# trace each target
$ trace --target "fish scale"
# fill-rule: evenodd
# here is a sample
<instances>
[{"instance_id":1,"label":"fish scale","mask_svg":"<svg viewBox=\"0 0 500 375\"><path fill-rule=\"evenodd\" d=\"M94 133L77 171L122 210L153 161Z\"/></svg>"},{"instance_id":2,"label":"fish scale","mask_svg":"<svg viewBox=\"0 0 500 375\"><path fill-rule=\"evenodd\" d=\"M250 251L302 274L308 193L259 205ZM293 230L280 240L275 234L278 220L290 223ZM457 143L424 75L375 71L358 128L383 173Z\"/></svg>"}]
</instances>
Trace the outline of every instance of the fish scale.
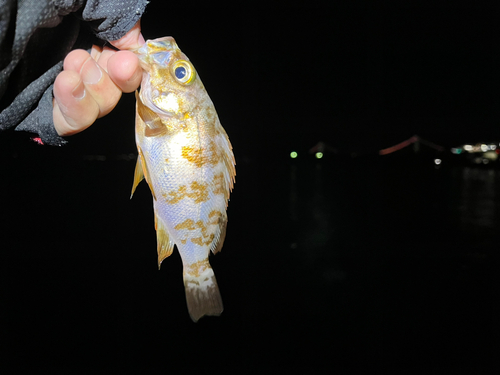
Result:
<instances>
[{"instance_id":1,"label":"fish scale","mask_svg":"<svg viewBox=\"0 0 500 375\"><path fill-rule=\"evenodd\" d=\"M138 183L145 177L153 196L159 267L163 260L171 254L175 245L180 253L183 263L183 276L189 313L194 322L205 315L220 315L223 309L222 301L216 279L208 260L209 252L217 253L221 248L225 237L227 221L226 207L235 179L235 163L231 144L219 121L215 108L191 62L180 50L171 36L148 41L140 48L134 51L138 56L144 71L140 94L136 94L137 103L136 118L136 142L139 154L134 177L133 194Z\"/></svg>"}]
</instances>

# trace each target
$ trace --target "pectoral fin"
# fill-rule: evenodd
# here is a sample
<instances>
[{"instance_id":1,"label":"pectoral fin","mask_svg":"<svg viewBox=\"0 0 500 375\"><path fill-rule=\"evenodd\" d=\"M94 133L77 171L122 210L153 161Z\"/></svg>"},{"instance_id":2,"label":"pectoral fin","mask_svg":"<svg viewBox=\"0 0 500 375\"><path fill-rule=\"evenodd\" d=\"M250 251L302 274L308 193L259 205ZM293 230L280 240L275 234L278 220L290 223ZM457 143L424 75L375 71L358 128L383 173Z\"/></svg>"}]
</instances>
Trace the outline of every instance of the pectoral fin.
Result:
<instances>
[{"instance_id":1,"label":"pectoral fin","mask_svg":"<svg viewBox=\"0 0 500 375\"><path fill-rule=\"evenodd\" d=\"M141 163L140 157L138 157L137 160L134 175L134 179L131 194L130 199L132 199L134 193L139 183L144 179L144 175Z\"/></svg>"},{"instance_id":2,"label":"pectoral fin","mask_svg":"<svg viewBox=\"0 0 500 375\"><path fill-rule=\"evenodd\" d=\"M157 113L152 110L143 103L137 91L136 90L137 112L142 120L146 125L145 130L145 136L150 137L159 136L165 134L168 130L166 126L162 122L160 118Z\"/></svg>"},{"instance_id":3,"label":"pectoral fin","mask_svg":"<svg viewBox=\"0 0 500 375\"><path fill-rule=\"evenodd\" d=\"M139 183L145 178L152 193L154 199L156 200L156 196L150 179L148 169L141 149L138 146L138 158L136 164L134 175L134 179L132 188L131 197L132 197Z\"/></svg>"},{"instance_id":4,"label":"pectoral fin","mask_svg":"<svg viewBox=\"0 0 500 375\"><path fill-rule=\"evenodd\" d=\"M162 261L173 253L174 243L170 238L167 230L160 219L159 221L158 218L155 214L155 226L157 234L157 242L158 264L158 268L160 269Z\"/></svg>"}]
</instances>

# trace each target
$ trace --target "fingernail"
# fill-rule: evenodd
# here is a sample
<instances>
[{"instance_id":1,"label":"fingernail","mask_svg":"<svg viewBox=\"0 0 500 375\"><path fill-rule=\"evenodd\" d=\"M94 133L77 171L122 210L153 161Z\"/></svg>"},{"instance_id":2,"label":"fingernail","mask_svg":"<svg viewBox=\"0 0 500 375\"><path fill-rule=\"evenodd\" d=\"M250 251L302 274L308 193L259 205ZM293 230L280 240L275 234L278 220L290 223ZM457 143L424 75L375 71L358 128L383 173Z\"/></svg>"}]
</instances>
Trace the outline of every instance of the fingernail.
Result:
<instances>
[{"instance_id":1,"label":"fingernail","mask_svg":"<svg viewBox=\"0 0 500 375\"><path fill-rule=\"evenodd\" d=\"M102 76L102 72L100 68L96 62L91 58L89 58L84 64L81 69L81 71L80 71L83 82L87 84L96 84L100 80Z\"/></svg>"},{"instance_id":2,"label":"fingernail","mask_svg":"<svg viewBox=\"0 0 500 375\"><path fill-rule=\"evenodd\" d=\"M82 99L85 95L85 89L84 85L82 81L80 81L76 88L72 91L72 94L74 98L78 99Z\"/></svg>"}]
</instances>

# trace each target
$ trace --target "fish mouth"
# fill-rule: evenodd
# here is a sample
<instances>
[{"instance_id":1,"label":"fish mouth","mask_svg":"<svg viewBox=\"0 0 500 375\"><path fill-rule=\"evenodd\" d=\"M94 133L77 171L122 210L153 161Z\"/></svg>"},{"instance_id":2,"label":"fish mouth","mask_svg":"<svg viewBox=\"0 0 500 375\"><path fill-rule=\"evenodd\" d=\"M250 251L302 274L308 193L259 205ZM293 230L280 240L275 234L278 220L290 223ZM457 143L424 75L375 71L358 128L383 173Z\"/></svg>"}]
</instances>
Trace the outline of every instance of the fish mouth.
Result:
<instances>
[{"instance_id":1,"label":"fish mouth","mask_svg":"<svg viewBox=\"0 0 500 375\"><path fill-rule=\"evenodd\" d=\"M151 58L156 63L163 66L167 66L172 59L173 55L180 52L180 50L175 41L174 38L169 36L146 41L141 47L131 50L131 51L137 55L144 70L151 64Z\"/></svg>"}]
</instances>

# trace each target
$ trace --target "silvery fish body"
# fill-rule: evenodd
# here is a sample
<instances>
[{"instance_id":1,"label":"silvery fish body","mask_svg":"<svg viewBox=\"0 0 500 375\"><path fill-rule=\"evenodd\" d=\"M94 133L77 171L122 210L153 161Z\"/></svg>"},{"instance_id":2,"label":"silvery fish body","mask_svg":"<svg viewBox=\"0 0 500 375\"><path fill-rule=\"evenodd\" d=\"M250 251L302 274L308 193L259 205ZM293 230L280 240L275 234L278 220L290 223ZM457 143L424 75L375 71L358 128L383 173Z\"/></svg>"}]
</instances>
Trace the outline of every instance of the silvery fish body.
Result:
<instances>
[{"instance_id":1,"label":"silvery fish body","mask_svg":"<svg viewBox=\"0 0 500 375\"><path fill-rule=\"evenodd\" d=\"M175 243L183 260L183 273L187 304L191 318L196 321L204 315L221 315L223 305L214 273L208 261L210 251L215 253L221 249L225 236L227 219L226 208L235 177L235 163L231 145L226 133L221 125L213 104L189 59L180 51L172 36L148 41L136 51L144 71L140 94L136 94L137 103L136 114L136 140L139 156L136 167L132 194L140 181L145 177L153 196L158 248L158 265L172 253Z\"/></svg>"}]
</instances>

